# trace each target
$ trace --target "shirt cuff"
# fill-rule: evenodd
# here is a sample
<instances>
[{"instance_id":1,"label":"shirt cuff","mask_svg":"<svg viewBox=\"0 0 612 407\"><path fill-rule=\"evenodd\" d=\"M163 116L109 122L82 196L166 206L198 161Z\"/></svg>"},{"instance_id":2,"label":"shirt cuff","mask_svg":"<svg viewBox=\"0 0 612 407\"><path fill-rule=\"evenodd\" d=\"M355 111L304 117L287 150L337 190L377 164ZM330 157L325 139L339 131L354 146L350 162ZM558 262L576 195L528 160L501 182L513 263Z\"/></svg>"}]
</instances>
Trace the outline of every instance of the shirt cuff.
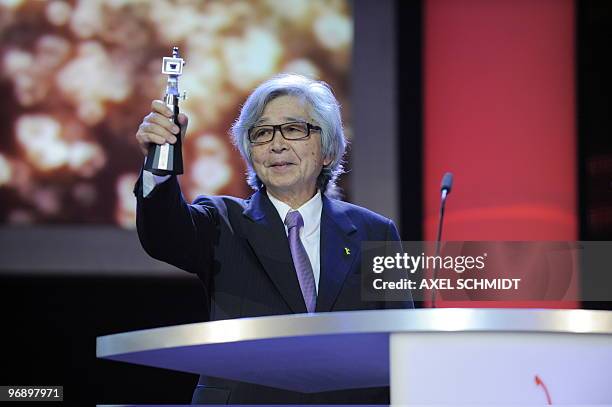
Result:
<instances>
[{"instance_id":1,"label":"shirt cuff","mask_svg":"<svg viewBox=\"0 0 612 407\"><path fill-rule=\"evenodd\" d=\"M161 176L155 175L149 171L143 169L143 198L146 198L153 190L156 186L168 180L172 175L167 175Z\"/></svg>"}]
</instances>

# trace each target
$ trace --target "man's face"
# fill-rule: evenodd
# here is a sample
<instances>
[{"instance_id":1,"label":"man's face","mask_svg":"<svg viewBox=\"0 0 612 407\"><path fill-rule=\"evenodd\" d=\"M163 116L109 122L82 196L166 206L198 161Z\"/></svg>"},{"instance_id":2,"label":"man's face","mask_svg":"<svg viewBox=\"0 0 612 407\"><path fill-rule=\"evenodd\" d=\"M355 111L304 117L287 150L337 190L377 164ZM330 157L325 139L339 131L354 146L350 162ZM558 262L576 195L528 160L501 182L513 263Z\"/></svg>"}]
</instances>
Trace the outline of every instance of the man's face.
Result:
<instances>
[{"instance_id":1,"label":"man's face","mask_svg":"<svg viewBox=\"0 0 612 407\"><path fill-rule=\"evenodd\" d=\"M300 203L304 203L313 196L316 190L316 180L322 169L323 165L328 165L332 160L323 158L321 148L321 136L319 131L311 130L309 138L298 140L285 140L277 129L272 142L260 145L251 145L251 155L255 172L271 194L282 200L288 199ZM299 121L314 124L306 104L294 96L284 95L274 99L267 104L260 119L255 125L277 125L289 122Z\"/></svg>"}]
</instances>

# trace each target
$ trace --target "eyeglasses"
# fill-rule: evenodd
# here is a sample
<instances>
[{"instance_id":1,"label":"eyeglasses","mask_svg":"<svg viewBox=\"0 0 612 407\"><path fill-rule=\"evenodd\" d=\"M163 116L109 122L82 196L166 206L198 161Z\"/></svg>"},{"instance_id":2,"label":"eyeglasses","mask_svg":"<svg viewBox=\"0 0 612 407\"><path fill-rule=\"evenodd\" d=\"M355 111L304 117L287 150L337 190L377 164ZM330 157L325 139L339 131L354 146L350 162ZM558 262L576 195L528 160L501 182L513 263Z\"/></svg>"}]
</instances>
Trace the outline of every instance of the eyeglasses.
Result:
<instances>
[{"instance_id":1,"label":"eyeglasses","mask_svg":"<svg viewBox=\"0 0 612 407\"><path fill-rule=\"evenodd\" d=\"M264 125L251 127L248 131L248 138L251 143L257 145L271 142L274 138L277 129L285 140L299 140L309 138L311 130L321 131L321 127L305 122L289 122L277 125Z\"/></svg>"}]
</instances>

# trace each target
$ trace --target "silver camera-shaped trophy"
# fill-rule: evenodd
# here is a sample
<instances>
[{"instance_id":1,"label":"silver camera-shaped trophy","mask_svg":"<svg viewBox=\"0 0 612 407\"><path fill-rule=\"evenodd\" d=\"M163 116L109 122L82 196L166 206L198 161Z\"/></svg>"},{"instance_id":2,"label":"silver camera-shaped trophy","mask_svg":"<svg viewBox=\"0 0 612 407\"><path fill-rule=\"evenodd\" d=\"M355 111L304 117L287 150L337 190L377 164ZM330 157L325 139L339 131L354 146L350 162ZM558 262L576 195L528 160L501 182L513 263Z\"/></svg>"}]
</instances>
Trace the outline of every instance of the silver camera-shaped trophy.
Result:
<instances>
[{"instance_id":1,"label":"silver camera-shaped trophy","mask_svg":"<svg viewBox=\"0 0 612 407\"><path fill-rule=\"evenodd\" d=\"M173 144L168 143L160 145L151 142L149 149L144 168L156 175L178 175L183 173L182 144L182 140L179 132L177 136L177 142ZM168 75L166 93L164 99L165 103L173 112L172 117L169 119L180 128L181 127L178 121L179 109L179 99L185 99L185 94L179 95L178 79L182 72L185 61L180 57L178 47L173 47L172 57L164 57L162 64L162 73Z\"/></svg>"}]
</instances>

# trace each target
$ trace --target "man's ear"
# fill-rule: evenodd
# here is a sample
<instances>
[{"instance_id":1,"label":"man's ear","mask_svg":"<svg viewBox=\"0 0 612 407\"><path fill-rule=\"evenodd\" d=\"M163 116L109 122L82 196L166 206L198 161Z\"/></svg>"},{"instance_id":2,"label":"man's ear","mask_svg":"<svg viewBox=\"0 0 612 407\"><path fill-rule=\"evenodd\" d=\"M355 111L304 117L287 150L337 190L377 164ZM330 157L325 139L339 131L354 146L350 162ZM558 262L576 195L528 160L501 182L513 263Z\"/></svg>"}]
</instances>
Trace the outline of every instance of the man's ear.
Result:
<instances>
[{"instance_id":1,"label":"man's ear","mask_svg":"<svg viewBox=\"0 0 612 407\"><path fill-rule=\"evenodd\" d=\"M325 157L323 161L323 166L325 167L332 163L333 159L330 157Z\"/></svg>"}]
</instances>

